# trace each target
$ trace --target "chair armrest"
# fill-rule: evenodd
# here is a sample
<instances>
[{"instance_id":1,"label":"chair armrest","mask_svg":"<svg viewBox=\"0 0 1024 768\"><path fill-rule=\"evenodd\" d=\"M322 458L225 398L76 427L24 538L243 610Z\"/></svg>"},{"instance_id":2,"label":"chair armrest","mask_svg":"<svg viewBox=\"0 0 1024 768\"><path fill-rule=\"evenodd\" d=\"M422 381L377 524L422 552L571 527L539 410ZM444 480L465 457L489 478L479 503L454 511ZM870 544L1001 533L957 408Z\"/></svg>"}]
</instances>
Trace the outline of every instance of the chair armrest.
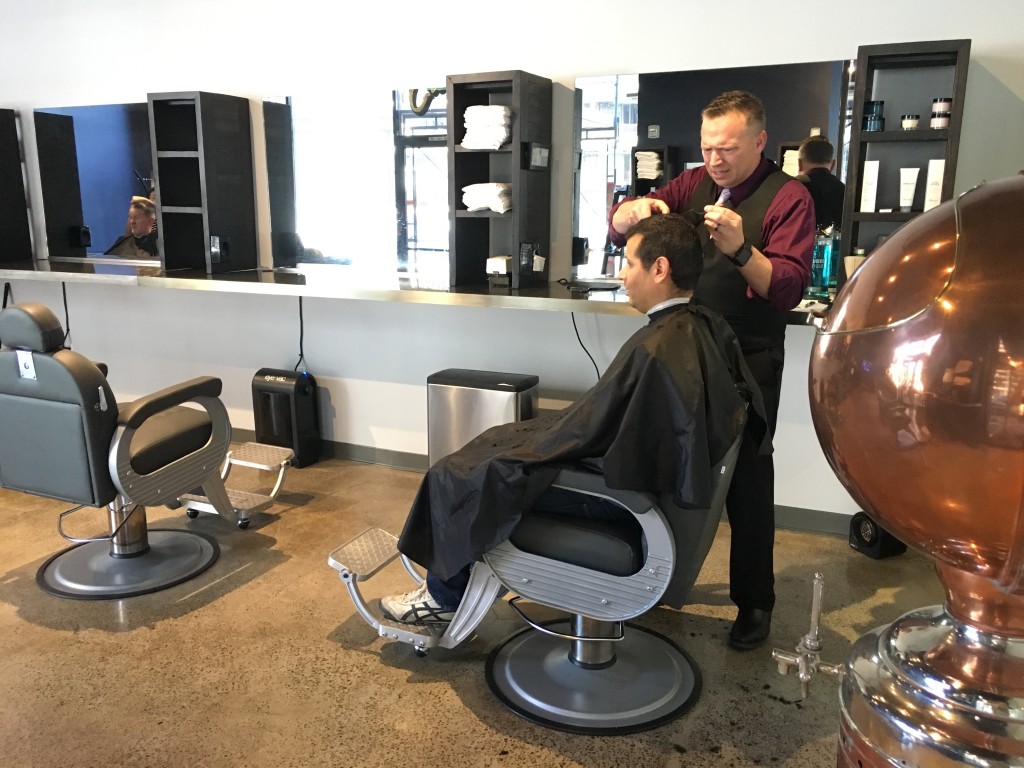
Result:
<instances>
[{"instance_id":1,"label":"chair armrest","mask_svg":"<svg viewBox=\"0 0 1024 768\"><path fill-rule=\"evenodd\" d=\"M138 399L119 410L118 424L108 458L110 474L119 493L133 502L145 506L163 505L192 490L219 478L220 469L230 443L231 431L230 421L225 407L219 398L222 386L221 380L213 377L198 377ZM133 468L131 458L131 444L134 436L147 420L189 402L197 403L209 416L211 428L209 440L204 446L174 460L170 463L141 474Z\"/></svg>"},{"instance_id":2,"label":"chair armrest","mask_svg":"<svg viewBox=\"0 0 1024 768\"><path fill-rule=\"evenodd\" d=\"M608 489L602 476L563 467L553 482L553 486L613 500L633 515L643 530L647 544L646 561L637 572L629 576L617 576L520 550L509 538L484 554L483 559L506 588L536 603L600 620L624 621L635 617L655 606L668 586L673 572L676 554L671 528L653 496L638 492Z\"/></svg>"},{"instance_id":3,"label":"chair armrest","mask_svg":"<svg viewBox=\"0 0 1024 768\"><path fill-rule=\"evenodd\" d=\"M222 382L218 378L202 376L161 390L133 401L119 411L118 425L132 429L136 429L147 419L157 413L193 400L198 397L219 397L222 389Z\"/></svg>"}]
</instances>

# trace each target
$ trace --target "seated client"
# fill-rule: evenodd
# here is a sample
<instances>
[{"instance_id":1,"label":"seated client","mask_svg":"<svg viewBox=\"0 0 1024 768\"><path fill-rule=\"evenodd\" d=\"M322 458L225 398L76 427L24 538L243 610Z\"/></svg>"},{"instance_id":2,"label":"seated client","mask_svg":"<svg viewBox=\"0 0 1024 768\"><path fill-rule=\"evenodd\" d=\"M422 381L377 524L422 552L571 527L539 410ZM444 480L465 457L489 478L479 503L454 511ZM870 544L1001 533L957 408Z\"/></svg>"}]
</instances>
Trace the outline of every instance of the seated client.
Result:
<instances>
[{"instance_id":1,"label":"seated client","mask_svg":"<svg viewBox=\"0 0 1024 768\"><path fill-rule=\"evenodd\" d=\"M157 213L155 203L147 197L133 196L131 200L125 235L121 236L107 250L104 254L131 258L149 258L158 257Z\"/></svg>"},{"instance_id":2,"label":"seated client","mask_svg":"<svg viewBox=\"0 0 1024 768\"><path fill-rule=\"evenodd\" d=\"M625 514L619 505L591 496L550 487L560 464L588 460L599 465L608 488L673 495L679 507L707 508L711 498L711 468L720 461L744 425L747 400L751 402L750 426L763 440L764 451L769 449L760 393L742 357L736 337L720 315L688 303L703 266L701 244L693 223L683 216L670 214L645 218L626 233L625 264L620 274L631 305L650 320L626 342L596 385L563 411L531 420L492 427L456 452L437 462L424 477L397 546L402 553L428 570L426 582L411 593L381 598L382 611L391 619L408 623L450 622L466 588L473 562L510 536L525 509L536 509L605 520Z\"/></svg>"}]
</instances>

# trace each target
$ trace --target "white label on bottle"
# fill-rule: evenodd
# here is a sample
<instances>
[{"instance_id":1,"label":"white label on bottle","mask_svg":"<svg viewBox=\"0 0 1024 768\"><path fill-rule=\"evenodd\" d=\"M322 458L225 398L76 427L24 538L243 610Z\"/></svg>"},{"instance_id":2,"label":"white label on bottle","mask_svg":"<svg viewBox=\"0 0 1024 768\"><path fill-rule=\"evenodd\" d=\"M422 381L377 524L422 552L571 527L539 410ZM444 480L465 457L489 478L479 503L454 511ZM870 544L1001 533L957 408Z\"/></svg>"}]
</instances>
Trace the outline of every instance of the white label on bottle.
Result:
<instances>
[{"instance_id":1,"label":"white label on bottle","mask_svg":"<svg viewBox=\"0 0 1024 768\"><path fill-rule=\"evenodd\" d=\"M874 160L864 162L864 166L862 190L860 205L860 212L875 213L876 205L878 176L879 172L879 161Z\"/></svg>"},{"instance_id":2,"label":"white label on bottle","mask_svg":"<svg viewBox=\"0 0 1024 768\"><path fill-rule=\"evenodd\" d=\"M934 159L929 160L926 184L925 197L923 210L927 211L939 205L941 201L942 190L944 171L944 159Z\"/></svg>"}]
</instances>

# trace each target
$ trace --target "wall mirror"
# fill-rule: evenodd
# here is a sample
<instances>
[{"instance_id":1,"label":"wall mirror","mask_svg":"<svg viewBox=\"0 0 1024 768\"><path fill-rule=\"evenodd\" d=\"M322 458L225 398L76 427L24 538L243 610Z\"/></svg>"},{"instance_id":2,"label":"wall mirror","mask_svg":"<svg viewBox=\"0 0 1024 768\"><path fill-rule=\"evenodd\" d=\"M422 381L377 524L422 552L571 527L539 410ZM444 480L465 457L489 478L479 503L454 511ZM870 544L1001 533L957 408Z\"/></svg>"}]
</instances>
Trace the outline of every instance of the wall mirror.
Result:
<instances>
[{"instance_id":1,"label":"wall mirror","mask_svg":"<svg viewBox=\"0 0 1024 768\"><path fill-rule=\"evenodd\" d=\"M159 256L123 259L105 252L126 233L132 196L155 197L152 142L148 103L144 100L137 103L38 108L33 114L49 258L159 262ZM339 128L352 120L344 105L314 97L265 99L261 114L255 101L251 120L264 122L267 189L253 190L257 198L265 193L269 198L270 238L275 266L353 264L353 234L340 225L336 191L348 176L347 149L340 149ZM386 161L391 164L390 116L386 96L372 110L380 120L365 120L363 136L369 146L386 147ZM375 191L390 194L390 166L383 176L386 181ZM388 231L394 231L394 213L387 211Z\"/></svg>"},{"instance_id":2,"label":"wall mirror","mask_svg":"<svg viewBox=\"0 0 1024 768\"><path fill-rule=\"evenodd\" d=\"M366 266L378 274L410 278L423 287L446 287L448 234L445 94L440 93L425 104L426 89L385 91L377 101L360 108L360 147L339 139L339 126L351 123L350 106L309 95L264 100L263 111L273 263L277 267ZM589 239L590 251L584 270L599 273L607 269L605 254L607 212L616 195L632 193L634 149L663 148L673 167L664 168L667 178L699 160L699 111L716 93L735 88L751 89L765 102L768 122L768 155L777 160L816 127L837 146L837 174L845 178L845 149L852 90L851 61L832 61L707 70L581 77L575 81L579 96L573 233ZM148 194L153 173L147 103L36 109L35 125L50 258L93 257L103 254L125 231L131 197ZM361 212L361 229L395 234L375 240L371 255L353 246L353 230L342 225L335 203L339 183L373 184L374 199L388 201ZM376 160L355 159L354 154L372 155ZM348 170L361 171L353 183ZM365 168L380 169L370 179Z\"/></svg>"},{"instance_id":3,"label":"wall mirror","mask_svg":"<svg viewBox=\"0 0 1024 768\"><path fill-rule=\"evenodd\" d=\"M577 78L576 87L580 93L579 146L575 195L578 236L587 238L591 250L585 264L579 265L580 274L611 274L614 268L607 258L607 216L613 202L627 195L643 194L666 182L685 169L702 163L700 148L700 111L710 100L723 91L740 89L754 92L765 104L768 139L765 154L782 165L788 150L792 150L815 129L830 139L837 151L837 175L845 180L845 161L852 102L852 61L820 62L674 72L627 74ZM654 171L636 167L635 150L654 152L662 165Z\"/></svg>"},{"instance_id":4,"label":"wall mirror","mask_svg":"<svg viewBox=\"0 0 1024 768\"><path fill-rule=\"evenodd\" d=\"M147 103L139 103L47 108L34 110L34 119L48 248L50 259L82 258L102 255L127 233L130 203L133 196L148 197L152 192L152 158ZM151 262L159 257L142 252L136 258Z\"/></svg>"},{"instance_id":5,"label":"wall mirror","mask_svg":"<svg viewBox=\"0 0 1024 768\"><path fill-rule=\"evenodd\" d=\"M360 112L359 142L339 145L338 126L352 122L344 104L309 95L263 101L272 249L275 268L294 268L304 272L320 271L318 265L345 265L361 272L373 271L379 280L389 277L422 288L448 288L447 105L443 88L395 90ZM336 203L339 182L365 187L367 206L344 228ZM372 253L353 244L370 231L387 233L375 238Z\"/></svg>"}]
</instances>

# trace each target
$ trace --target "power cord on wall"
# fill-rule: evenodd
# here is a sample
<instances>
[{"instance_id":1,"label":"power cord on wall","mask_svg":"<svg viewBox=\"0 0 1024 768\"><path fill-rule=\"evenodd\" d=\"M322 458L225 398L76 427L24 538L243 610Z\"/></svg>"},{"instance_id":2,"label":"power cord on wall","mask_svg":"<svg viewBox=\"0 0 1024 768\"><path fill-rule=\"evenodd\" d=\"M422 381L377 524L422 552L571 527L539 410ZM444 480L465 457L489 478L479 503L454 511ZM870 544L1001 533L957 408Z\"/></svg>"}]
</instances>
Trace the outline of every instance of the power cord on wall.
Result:
<instances>
[{"instance_id":1,"label":"power cord on wall","mask_svg":"<svg viewBox=\"0 0 1024 768\"><path fill-rule=\"evenodd\" d=\"M13 303L13 293L11 285L9 282L6 282L4 288L3 292L2 305L0 308L7 308L9 301ZM0 340L0 345L2 345L2 340Z\"/></svg>"},{"instance_id":2,"label":"power cord on wall","mask_svg":"<svg viewBox=\"0 0 1024 768\"><path fill-rule=\"evenodd\" d=\"M575 312L570 312L574 329L576 336L581 347L590 359L594 367L595 373L598 379L600 379L600 372L594 359L582 341L578 329L575 318Z\"/></svg>"},{"instance_id":3,"label":"power cord on wall","mask_svg":"<svg viewBox=\"0 0 1024 768\"><path fill-rule=\"evenodd\" d=\"M303 347L304 343L304 330L303 307L302 298L300 295L299 300L299 328L300 332L299 337L299 357L293 370L298 371L300 364L305 363Z\"/></svg>"},{"instance_id":4,"label":"power cord on wall","mask_svg":"<svg viewBox=\"0 0 1024 768\"><path fill-rule=\"evenodd\" d=\"M65 333L63 341L63 346L68 349L71 349L71 345L69 342L71 331L68 308L66 283L62 282L61 285L62 287L63 303L65 315Z\"/></svg>"}]
</instances>

